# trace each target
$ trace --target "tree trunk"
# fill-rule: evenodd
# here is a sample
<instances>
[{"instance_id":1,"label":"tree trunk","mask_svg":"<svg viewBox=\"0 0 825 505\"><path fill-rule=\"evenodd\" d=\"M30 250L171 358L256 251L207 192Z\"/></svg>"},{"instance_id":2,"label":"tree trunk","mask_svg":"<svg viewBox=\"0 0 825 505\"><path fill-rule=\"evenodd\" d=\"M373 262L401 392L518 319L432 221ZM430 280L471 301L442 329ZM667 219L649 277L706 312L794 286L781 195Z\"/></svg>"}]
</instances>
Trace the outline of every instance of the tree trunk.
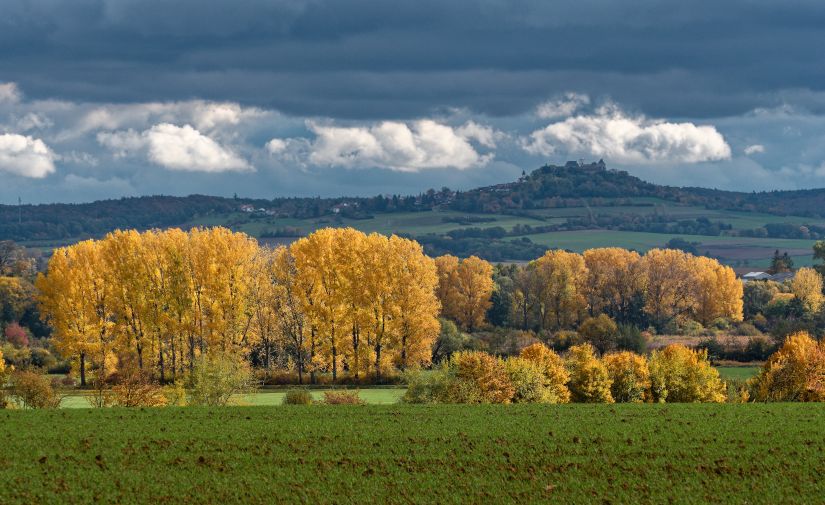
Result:
<instances>
[{"instance_id":1,"label":"tree trunk","mask_svg":"<svg viewBox=\"0 0 825 505\"><path fill-rule=\"evenodd\" d=\"M159 359L160 379L161 384L165 383L165 378L164 357L162 343L159 342L158 348L159 348Z\"/></svg>"},{"instance_id":2,"label":"tree trunk","mask_svg":"<svg viewBox=\"0 0 825 505\"><path fill-rule=\"evenodd\" d=\"M335 336L335 328L333 323L332 327L331 336L332 365L332 374L333 382L336 382L337 378L337 362L338 362L336 341Z\"/></svg>"},{"instance_id":3,"label":"tree trunk","mask_svg":"<svg viewBox=\"0 0 825 505\"><path fill-rule=\"evenodd\" d=\"M376 383L380 382L381 376L380 363L382 346L379 341L377 341L374 348L376 357L375 363Z\"/></svg>"},{"instance_id":4,"label":"tree trunk","mask_svg":"<svg viewBox=\"0 0 825 505\"><path fill-rule=\"evenodd\" d=\"M81 352L80 355L80 383L81 387L85 387L86 385L85 361L85 352Z\"/></svg>"},{"instance_id":5,"label":"tree trunk","mask_svg":"<svg viewBox=\"0 0 825 505\"><path fill-rule=\"evenodd\" d=\"M355 378L358 379L360 370L359 355L359 337L357 325L353 323L352 335L353 349L354 356L353 357L353 366L355 374Z\"/></svg>"},{"instance_id":6,"label":"tree trunk","mask_svg":"<svg viewBox=\"0 0 825 505\"><path fill-rule=\"evenodd\" d=\"M313 362L315 354L315 349L316 343L315 341L316 329L312 327L311 332L310 365ZM316 383L316 373L314 367L311 368L310 377L311 383L314 384Z\"/></svg>"}]
</instances>

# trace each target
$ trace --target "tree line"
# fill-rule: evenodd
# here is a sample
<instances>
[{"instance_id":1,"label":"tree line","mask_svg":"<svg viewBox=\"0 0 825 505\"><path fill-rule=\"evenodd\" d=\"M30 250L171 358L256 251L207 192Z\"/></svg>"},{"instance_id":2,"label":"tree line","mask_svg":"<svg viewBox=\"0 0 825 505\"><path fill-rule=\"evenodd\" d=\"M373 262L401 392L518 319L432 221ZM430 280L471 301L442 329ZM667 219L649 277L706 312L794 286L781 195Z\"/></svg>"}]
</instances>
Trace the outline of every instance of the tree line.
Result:
<instances>
[{"instance_id":1,"label":"tree line","mask_svg":"<svg viewBox=\"0 0 825 505\"><path fill-rule=\"evenodd\" d=\"M486 317L491 324L541 332L577 329L588 319L604 314L619 323L644 327L651 324L662 330L676 319L692 319L705 325L719 318L741 321L743 314L743 287L732 269L713 259L670 249L653 249L643 255L621 248L589 249L582 254L560 250L549 250L541 257L524 265L501 265L494 270L492 265L475 257L460 260L452 255L436 258L439 276L439 295L445 316L457 322L463 329L470 331L482 325Z\"/></svg>"},{"instance_id":2,"label":"tree line","mask_svg":"<svg viewBox=\"0 0 825 505\"><path fill-rule=\"evenodd\" d=\"M246 235L222 228L196 229L186 232L177 229L143 232L117 231L100 240L90 240L56 250L49 262L47 273L36 280L41 310L54 329L53 344L65 356L76 357L81 383L86 384L87 367L99 378L115 371L120 361L134 359L141 370L148 370L162 383L191 373L199 357L213 353L240 356L268 369L276 357L280 365L296 369L300 383L320 372L331 373L334 381L343 371L357 378L371 373L378 381L387 370L429 363L431 346L439 331L436 269L433 260L424 255L419 244L396 236L368 235L352 229L324 229L293 243L290 247L265 248Z\"/></svg>"}]
</instances>

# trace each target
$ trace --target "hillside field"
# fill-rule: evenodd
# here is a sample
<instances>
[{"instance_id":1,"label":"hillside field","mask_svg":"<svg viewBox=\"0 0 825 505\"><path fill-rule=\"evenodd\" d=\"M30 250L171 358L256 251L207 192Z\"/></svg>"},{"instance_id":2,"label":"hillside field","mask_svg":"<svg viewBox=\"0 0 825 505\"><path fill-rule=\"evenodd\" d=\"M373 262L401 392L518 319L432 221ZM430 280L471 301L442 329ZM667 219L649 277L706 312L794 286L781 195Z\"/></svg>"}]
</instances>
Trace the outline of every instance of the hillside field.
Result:
<instances>
[{"instance_id":1,"label":"hillside field","mask_svg":"<svg viewBox=\"0 0 825 505\"><path fill-rule=\"evenodd\" d=\"M717 210L648 198L638 202L645 205L608 205L600 207L575 207L537 210L533 213L542 219L514 215L470 213L447 210L377 214L368 219L329 218L303 219L248 216L241 213L209 216L189 222L186 226L225 226L259 237L266 230L291 227L307 234L319 228L331 226L350 226L365 232L394 233L415 236L431 234L442 235L450 231L471 227L482 228L501 227L510 232L517 225L534 227L565 222L567 218L580 218L589 215L641 215L660 213L675 221L702 217L732 225L734 230L753 229L769 223L825 224L822 220L795 216L778 216L764 213ZM796 266L808 266L812 264L812 248L815 240L692 235L611 230L579 230L509 236L506 240L518 240L526 236L537 244L551 248L561 248L580 252L586 249L598 247L622 247L644 252L650 249L664 246L673 237L700 244L697 248L701 254L707 253L725 263L740 266L745 265L755 268L767 268L775 250L786 251L792 256ZM463 225L449 220L481 218L489 221ZM294 239L272 239L275 243L287 243Z\"/></svg>"},{"instance_id":2,"label":"hillside field","mask_svg":"<svg viewBox=\"0 0 825 505\"><path fill-rule=\"evenodd\" d=\"M825 437L825 404L751 404L577 405L433 406L347 406L195 408L10 411L0 413L0 502L7 504L52 503L514 503L815 503L825 497Z\"/></svg>"}]
</instances>

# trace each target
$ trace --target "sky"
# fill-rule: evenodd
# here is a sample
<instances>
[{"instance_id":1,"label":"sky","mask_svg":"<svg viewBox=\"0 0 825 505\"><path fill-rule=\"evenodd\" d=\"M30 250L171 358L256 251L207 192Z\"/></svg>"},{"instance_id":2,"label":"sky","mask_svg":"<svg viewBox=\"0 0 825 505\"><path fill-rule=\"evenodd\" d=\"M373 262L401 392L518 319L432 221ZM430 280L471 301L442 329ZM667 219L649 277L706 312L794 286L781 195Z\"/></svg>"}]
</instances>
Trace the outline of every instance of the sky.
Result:
<instances>
[{"instance_id":1,"label":"sky","mask_svg":"<svg viewBox=\"0 0 825 505\"><path fill-rule=\"evenodd\" d=\"M657 183L748 191L825 187L825 3L818 0L684 0L680 2L589 0L418 0L411 2L380 0L2 0L0 32L0 204L92 201L126 196L203 194L253 197L409 194L444 186L461 189L509 181L546 163L604 159L608 165Z\"/></svg>"}]
</instances>

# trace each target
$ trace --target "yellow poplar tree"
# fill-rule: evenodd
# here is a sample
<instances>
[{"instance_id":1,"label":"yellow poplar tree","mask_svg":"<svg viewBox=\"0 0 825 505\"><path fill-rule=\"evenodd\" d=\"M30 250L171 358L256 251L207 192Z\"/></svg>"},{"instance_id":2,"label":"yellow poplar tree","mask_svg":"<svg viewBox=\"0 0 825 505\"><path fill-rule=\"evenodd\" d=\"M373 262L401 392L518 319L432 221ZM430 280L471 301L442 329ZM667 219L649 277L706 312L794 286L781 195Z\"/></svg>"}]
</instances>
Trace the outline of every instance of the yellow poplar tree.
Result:
<instances>
[{"instance_id":1,"label":"yellow poplar tree","mask_svg":"<svg viewBox=\"0 0 825 505\"><path fill-rule=\"evenodd\" d=\"M679 250L669 249L654 249L647 252L642 259L642 268L644 273L646 289L645 300L645 310L660 329L675 318L684 314L692 312L696 306L695 288L696 278L692 256Z\"/></svg>"},{"instance_id":2,"label":"yellow poplar tree","mask_svg":"<svg viewBox=\"0 0 825 505\"><path fill-rule=\"evenodd\" d=\"M818 312L822 306L824 299L822 290L823 288L823 279L819 272L812 268L804 267L797 271L791 283L791 290L795 297L801 301L806 310L813 313Z\"/></svg>"},{"instance_id":3,"label":"yellow poplar tree","mask_svg":"<svg viewBox=\"0 0 825 505\"><path fill-rule=\"evenodd\" d=\"M541 292L539 297L541 309L541 327L556 329L570 328L581 320L586 308L585 291L584 287L587 279L587 270L583 259L581 255L560 250L549 251L543 256L535 261L535 271L541 283Z\"/></svg>"},{"instance_id":4,"label":"yellow poplar tree","mask_svg":"<svg viewBox=\"0 0 825 505\"><path fill-rule=\"evenodd\" d=\"M397 260L393 262L396 267L392 275L395 292L395 301L398 307L398 317L393 321L394 331L399 334L397 338L398 348L396 363L402 370L411 365L429 365L432 355L432 347L440 331L440 324L438 320L440 305L435 293L438 282L437 270L434 262L424 254L421 245L414 241L393 236L389 240L389 252Z\"/></svg>"},{"instance_id":5,"label":"yellow poplar tree","mask_svg":"<svg viewBox=\"0 0 825 505\"><path fill-rule=\"evenodd\" d=\"M643 294L645 277L642 273L640 255L634 251L618 248L599 248L587 250L583 253L583 257L587 271L587 278L585 290L588 307L591 315L597 315L603 312L620 321L625 320L628 316L635 299Z\"/></svg>"},{"instance_id":6,"label":"yellow poplar tree","mask_svg":"<svg viewBox=\"0 0 825 505\"><path fill-rule=\"evenodd\" d=\"M38 299L43 316L51 323L54 330L53 341L59 352L65 356L78 356L81 384L86 385L86 366L88 357L93 359L99 381L105 379L107 361L111 356L116 337L114 320L115 316L111 291L111 279L107 278L108 272L102 260L99 243L88 239L66 248L56 249L49 263L47 275L38 275L37 286L39 293Z\"/></svg>"}]
</instances>

